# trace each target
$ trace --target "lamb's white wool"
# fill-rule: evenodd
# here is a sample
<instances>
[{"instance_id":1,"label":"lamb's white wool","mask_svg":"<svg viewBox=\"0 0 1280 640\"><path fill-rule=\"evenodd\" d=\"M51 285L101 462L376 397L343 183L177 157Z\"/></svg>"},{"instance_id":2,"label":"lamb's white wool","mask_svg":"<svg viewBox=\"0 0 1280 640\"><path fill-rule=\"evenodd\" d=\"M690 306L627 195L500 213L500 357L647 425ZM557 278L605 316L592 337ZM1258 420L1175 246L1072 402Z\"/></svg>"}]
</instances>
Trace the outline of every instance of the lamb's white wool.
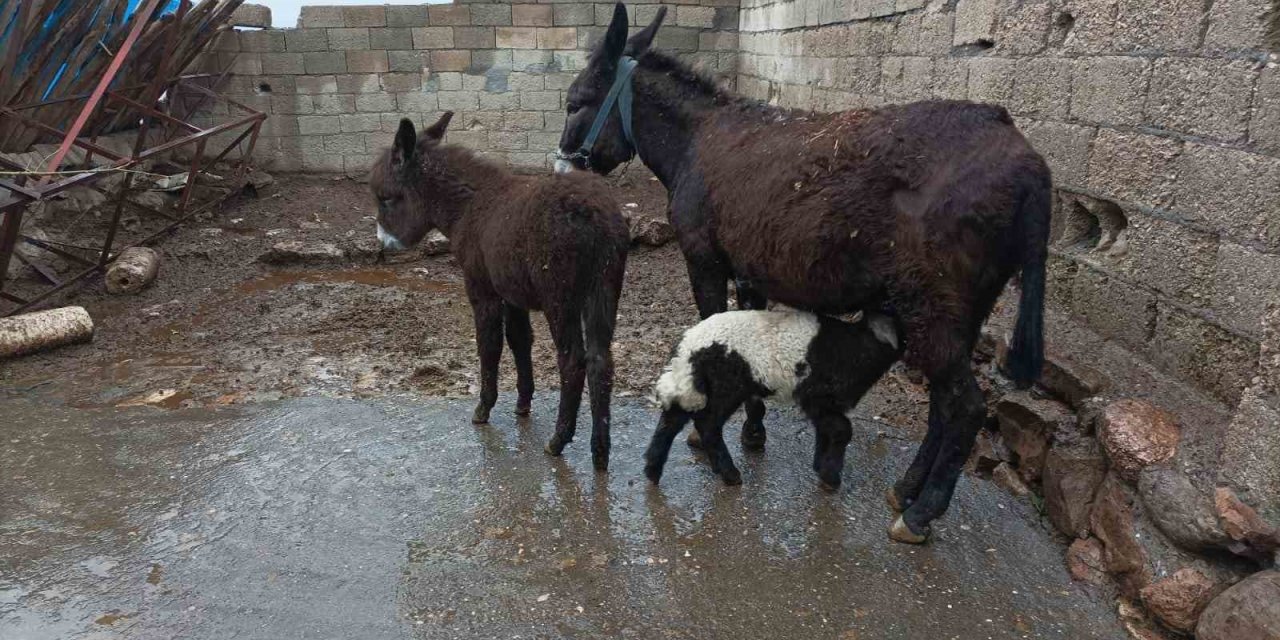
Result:
<instances>
[{"instance_id":1,"label":"lamb's white wool","mask_svg":"<svg viewBox=\"0 0 1280 640\"><path fill-rule=\"evenodd\" d=\"M385 230L380 223L377 226L377 237L382 247L386 249L397 250L402 250L405 248L399 239Z\"/></svg>"},{"instance_id":2,"label":"lamb's white wool","mask_svg":"<svg viewBox=\"0 0 1280 640\"><path fill-rule=\"evenodd\" d=\"M689 356L699 350L717 343L742 357L750 365L755 381L774 392L773 398L786 401L805 376L797 376L797 364L804 363L809 345L820 329L818 319L812 314L800 312L756 311L729 311L712 316L686 331L674 356L655 386L656 397L665 409L677 404L686 411L698 411L706 406L706 397L695 388Z\"/></svg>"}]
</instances>

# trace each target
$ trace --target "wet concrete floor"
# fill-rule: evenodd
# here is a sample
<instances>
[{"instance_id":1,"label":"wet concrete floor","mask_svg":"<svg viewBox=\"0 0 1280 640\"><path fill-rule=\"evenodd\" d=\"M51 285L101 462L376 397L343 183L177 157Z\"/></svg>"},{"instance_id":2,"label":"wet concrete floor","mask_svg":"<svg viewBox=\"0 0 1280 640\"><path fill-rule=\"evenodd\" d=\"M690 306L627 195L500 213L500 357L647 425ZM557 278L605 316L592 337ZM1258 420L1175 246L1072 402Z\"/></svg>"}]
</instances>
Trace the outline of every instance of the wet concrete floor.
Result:
<instances>
[{"instance_id":1,"label":"wet concrete floor","mask_svg":"<svg viewBox=\"0 0 1280 640\"><path fill-rule=\"evenodd\" d=\"M471 426L472 401L407 398L362 401L314 398L222 408L166 411L150 407L99 409L39 406L27 399L4 400L0 446L0 639L524 638L1123 638L1107 599L1071 582L1062 566L1062 552L1030 504L1010 497L990 483L965 476L931 546L911 547L889 543L884 532L890 518L880 496L914 451L914 442L881 433L873 420L858 418L841 492L820 492L807 464L813 434L795 412L771 410L769 451L747 456L731 445L745 477L742 487L724 487L680 440L659 489L643 480L640 457L657 415L643 400L616 399L613 467L607 476L593 473L583 432L562 459L549 459L541 450L553 427L555 394L539 394L532 420L519 422L510 414L513 398L503 395L491 426Z\"/></svg>"}]
</instances>

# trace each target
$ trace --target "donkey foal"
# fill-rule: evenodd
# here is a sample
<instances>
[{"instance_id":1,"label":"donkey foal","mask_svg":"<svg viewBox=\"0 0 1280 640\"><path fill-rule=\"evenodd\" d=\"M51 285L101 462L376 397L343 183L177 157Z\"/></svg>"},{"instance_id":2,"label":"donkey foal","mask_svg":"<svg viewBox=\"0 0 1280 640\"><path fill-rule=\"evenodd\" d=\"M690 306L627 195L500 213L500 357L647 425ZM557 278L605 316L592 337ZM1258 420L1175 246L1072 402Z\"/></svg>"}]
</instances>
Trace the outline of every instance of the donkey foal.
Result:
<instances>
[{"instance_id":1,"label":"donkey foal","mask_svg":"<svg viewBox=\"0 0 1280 640\"><path fill-rule=\"evenodd\" d=\"M613 377L611 347L629 242L627 228L604 180L587 174L563 176L519 176L460 147L440 144L453 113L447 112L419 138L410 120L402 120L393 148L386 150L373 167L370 184L378 203L378 237L386 250L414 246L431 228L441 229L464 273L466 291L473 310L481 371L481 391L473 422L486 423L497 396L498 363L501 357L504 329L517 368L517 415L529 413L533 391L530 310L543 310L557 351L561 385L555 436L546 447L555 456L573 439L585 378L589 378L593 425L591 443L594 466L606 470L610 445L610 400Z\"/></svg>"},{"instance_id":2,"label":"donkey foal","mask_svg":"<svg viewBox=\"0 0 1280 640\"><path fill-rule=\"evenodd\" d=\"M730 311L711 316L687 331L654 390L664 411L646 454L645 474L653 483L659 482L673 440L692 419L714 470L728 485L738 484L742 481L721 436L724 423L745 401L766 398L794 401L814 424L816 431L813 465L824 488L833 490L840 485L845 449L853 434L846 412L854 408L864 394L902 354L893 321L886 316L867 312L856 324L802 312Z\"/></svg>"}]
</instances>

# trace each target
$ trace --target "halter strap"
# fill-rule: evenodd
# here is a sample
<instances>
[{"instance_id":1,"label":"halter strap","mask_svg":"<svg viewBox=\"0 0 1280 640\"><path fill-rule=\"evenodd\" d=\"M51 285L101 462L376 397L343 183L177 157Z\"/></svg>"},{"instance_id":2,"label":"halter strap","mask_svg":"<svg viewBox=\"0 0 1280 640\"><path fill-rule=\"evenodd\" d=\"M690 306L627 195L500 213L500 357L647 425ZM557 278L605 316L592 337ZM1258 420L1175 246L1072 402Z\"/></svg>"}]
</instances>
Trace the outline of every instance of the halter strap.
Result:
<instances>
[{"instance_id":1,"label":"halter strap","mask_svg":"<svg viewBox=\"0 0 1280 640\"><path fill-rule=\"evenodd\" d=\"M593 123L577 154L589 163L590 154L600 133L616 101L621 115L624 136L628 143L635 147L632 131L632 87L630 79L638 63L632 56L621 56L614 82L601 106Z\"/></svg>"}]
</instances>

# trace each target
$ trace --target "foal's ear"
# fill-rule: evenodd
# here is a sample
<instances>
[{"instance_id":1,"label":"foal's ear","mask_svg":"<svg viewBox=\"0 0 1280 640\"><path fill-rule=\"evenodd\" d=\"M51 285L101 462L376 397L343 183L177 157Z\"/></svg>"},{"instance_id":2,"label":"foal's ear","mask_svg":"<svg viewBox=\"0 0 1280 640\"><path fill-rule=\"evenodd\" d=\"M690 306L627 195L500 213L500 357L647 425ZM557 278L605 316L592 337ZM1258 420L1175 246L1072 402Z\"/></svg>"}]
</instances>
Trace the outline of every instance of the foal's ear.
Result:
<instances>
[{"instance_id":1,"label":"foal's ear","mask_svg":"<svg viewBox=\"0 0 1280 640\"><path fill-rule=\"evenodd\" d=\"M453 115L453 111L446 111L437 122L426 129L424 133L429 139L440 141L444 136Z\"/></svg>"},{"instance_id":2,"label":"foal's ear","mask_svg":"<svg viewBox=\"0 0 1280 640\"><path fill-rule=\"evenodd\" d=\"M629 24L626 7L619 1L615 6L614 14L605 36L598 51L602 61L606 64L612 66L620 58L626 45Z\"/></svg>"},{"instance_id":3,"label":"foal's ear","mask_svg":"<svg viewBox=\"0 0 1280 640\"><path fill-rule=\"evenodd\" d=\"M397 166L404 166L411 162L416 153L417 140L414 126L411 120L406 118L401 120L395 139L392 157L393 164Z\"/></svg>"},{"instance_id":4,"label":"foal's ear","mask_svg":"<svg viewBox=\"0 0 1280 640\"><path fill-rule=\"evenodd\" d=\"M647 51L650 47L657 31L663 22L668 8L663 4L657 11L651 23L639 32L630 38L625 49L625 53L633 57L638 57Z\"/></svg>"}]
</instances>

